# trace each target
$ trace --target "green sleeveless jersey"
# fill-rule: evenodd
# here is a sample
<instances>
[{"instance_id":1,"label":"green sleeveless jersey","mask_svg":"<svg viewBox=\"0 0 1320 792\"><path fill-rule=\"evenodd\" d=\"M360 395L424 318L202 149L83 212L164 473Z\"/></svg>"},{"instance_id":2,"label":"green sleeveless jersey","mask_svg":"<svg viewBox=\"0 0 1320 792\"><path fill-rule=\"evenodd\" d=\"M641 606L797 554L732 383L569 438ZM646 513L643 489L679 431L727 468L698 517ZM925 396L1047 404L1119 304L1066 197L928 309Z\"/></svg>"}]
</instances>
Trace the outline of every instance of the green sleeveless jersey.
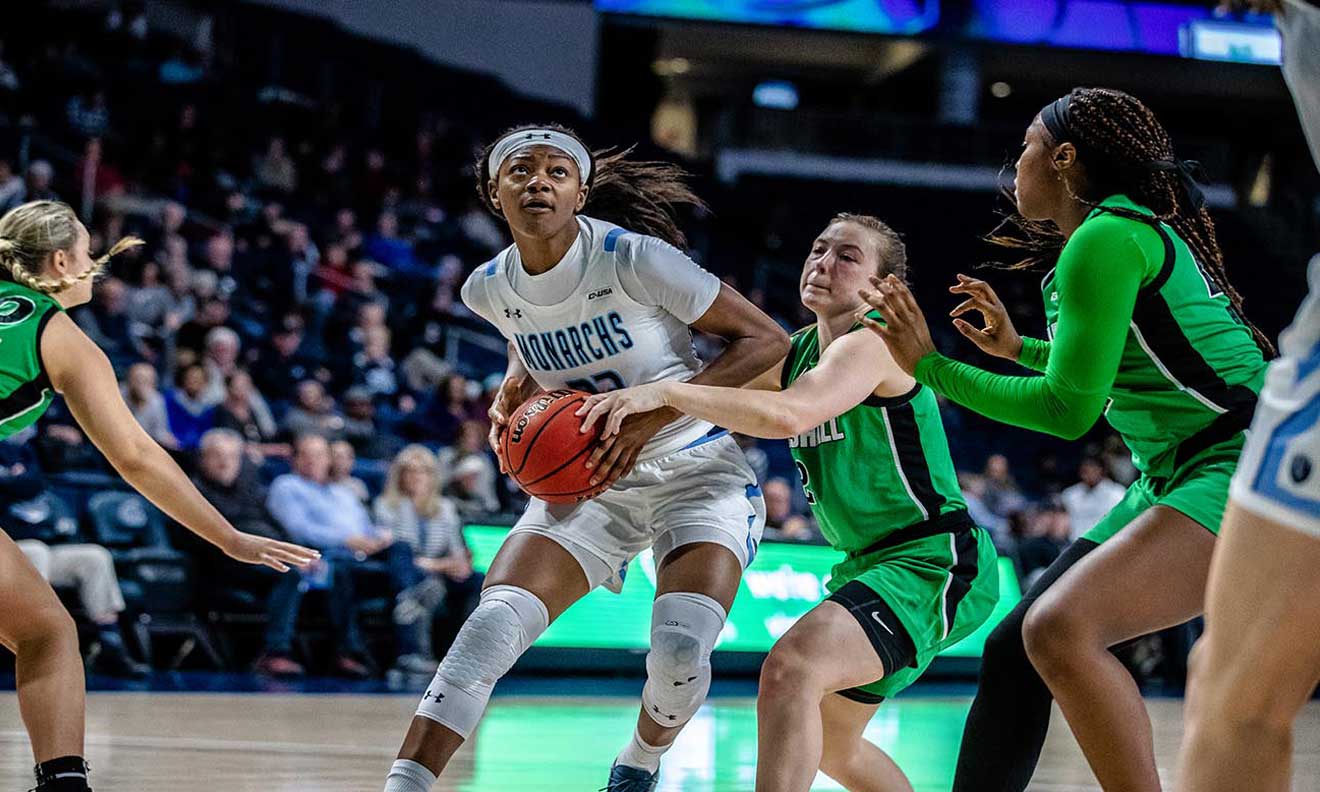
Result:
<instances>
[{"instance_id":1,"label":"green sleeveless jersey","mask_svg":"<svg viewBox=\"0 0 1320 792\"><path fill-rule=\"evenodd\" d=\"M788 442L801 477L806 497L826 539L835 549L854 554L909 526L966 508L956 477L934 391L918 384L906 395L883 399L872 395L859 405ZM780 383L785 389L820 362L818 330L814 325L794 333Z\"/></svg>"},{"instance_id":2,"label":"green sleeveless jersey","mask_svg":"<svg viewBox=\"0 0 1320 792\"><path fill-rule=\"evenodd\" d=\"M45 372L39 349L41 334L47 322L62 309L53 298L7 280L0 280L0 438L7 437L31 425L47 410L54 396L54 390Z\"/></svg>"},{"instance_id":3,"label":"green sleeveless jersey","mask_svg":"<svg viewBox=\"0 0 1320 792\"><path fill-rule=\"evenodd\" d=\"M1117 238L1131 238L1141 249L1147 264L1105 412L1108 422L1122 436L1133 455L1134 465L1148 475L1168 476L1178 464L1178 446L1222 416L1239 419L1245 428L1263 382L1266 363L1248 328L1232 308L1229 298L1204 274L1186 243L1168 225L1133 220L1096 208L1084 223L1100 223ZM1060 308L1054 270L1041 283L1049 335L1052 339ZM1100 204L1154 216L1152 211L1118 194Z\"/></svg>"}]
</instances>

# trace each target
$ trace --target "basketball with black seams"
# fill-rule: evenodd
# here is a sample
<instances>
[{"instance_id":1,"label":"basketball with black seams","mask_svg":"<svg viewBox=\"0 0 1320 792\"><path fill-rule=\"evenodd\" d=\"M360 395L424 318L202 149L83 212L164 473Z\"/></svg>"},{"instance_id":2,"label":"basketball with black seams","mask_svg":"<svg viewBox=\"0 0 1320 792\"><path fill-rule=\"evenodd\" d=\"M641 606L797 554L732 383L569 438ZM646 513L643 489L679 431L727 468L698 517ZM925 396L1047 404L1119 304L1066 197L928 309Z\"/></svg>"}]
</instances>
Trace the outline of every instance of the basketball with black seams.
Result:
<instances>
[{"instance_id":1,"label":"basketball with black seams","mask_svg":"<svg viewBox=\"0 0 1320 792\"><path fill-rule=\"evenodd\" d=\"M550 503L570 504L588 500L609 488L603 483L594 486L589 482L593 471L585 466L599 440L604 421L599 421L585 433L580 431L583 418L575 414L590 395L581 391L558 389L536 395L519 407L512 415L500 439L501 447L510 475L526 493Z\"/></svg>"}]
</instances>

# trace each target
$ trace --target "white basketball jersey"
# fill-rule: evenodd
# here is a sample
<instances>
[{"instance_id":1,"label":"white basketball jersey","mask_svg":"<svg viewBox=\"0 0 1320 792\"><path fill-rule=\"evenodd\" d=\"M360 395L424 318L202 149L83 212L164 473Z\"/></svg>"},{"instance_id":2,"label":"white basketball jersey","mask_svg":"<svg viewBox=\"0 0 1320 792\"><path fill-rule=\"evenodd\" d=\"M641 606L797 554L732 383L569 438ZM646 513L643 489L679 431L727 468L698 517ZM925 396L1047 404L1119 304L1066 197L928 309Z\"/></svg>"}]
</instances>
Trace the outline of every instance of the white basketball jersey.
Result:
<instances>
[{"instance_id":1,"label":"white basketball jersey","mask_svg":"<svg viewBox=\"0 0 1320 792\"><path fill-rule=\"evenodd\" d=\"M634 233L606 222L579 215L580 236L557 267L566 275L580 271L580 280L567 298L549 305L536 304L534 294L519 294L514 285L529 281L516 247L511 246L471 274L460 292L464 304L498 328L515 346L522 362L542 389L568 388L595 393L668 379L688 380L701 369L688 326L708 310L720 291L720 282L677 249L656 238ZM706 435L712 425L685 415L662 429L645 447L640 457L651 458L671 453Z\"/></svg>"}]
</instances>

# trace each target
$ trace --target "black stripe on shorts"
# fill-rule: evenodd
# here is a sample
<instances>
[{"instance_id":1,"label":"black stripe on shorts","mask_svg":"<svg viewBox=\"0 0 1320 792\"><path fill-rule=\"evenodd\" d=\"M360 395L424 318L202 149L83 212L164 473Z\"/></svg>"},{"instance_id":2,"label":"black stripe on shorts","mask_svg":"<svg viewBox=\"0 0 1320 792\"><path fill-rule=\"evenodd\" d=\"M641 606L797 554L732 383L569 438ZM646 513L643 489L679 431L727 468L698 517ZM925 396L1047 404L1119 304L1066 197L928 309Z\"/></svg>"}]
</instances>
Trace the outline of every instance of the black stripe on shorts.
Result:
<instances>
[{"instance_id":1,"label":"black stripe on shorts","mask_svg":"<svg viewBox=\"0 0 1320 792\"><path fill-rule=\"evenodd\" d=\"M972 531L958 531L953 533L954 564L951 570L952 579L945 595L945 617L948 630L952 631L955 621L957 608L961 601L970 591L978 573L978 548L976 534Z\"/></svg>"},{"instance_id":2,"label":"black stripe on shorts","mask_svg":"<svg viewBox=\"0 0 1320 792\"><path fill-rule=\"evenodd\" d=\"M846 608L858 622L866 634L882 663L886 677L904 668L915 665L916 659L916 648L911 638L894 612L881 596L863 583L854 580L846 584L827 598ZM883 698L855 689L838 692L850 699L864 703L878 703Z\"/></svg>"}]
</instances>

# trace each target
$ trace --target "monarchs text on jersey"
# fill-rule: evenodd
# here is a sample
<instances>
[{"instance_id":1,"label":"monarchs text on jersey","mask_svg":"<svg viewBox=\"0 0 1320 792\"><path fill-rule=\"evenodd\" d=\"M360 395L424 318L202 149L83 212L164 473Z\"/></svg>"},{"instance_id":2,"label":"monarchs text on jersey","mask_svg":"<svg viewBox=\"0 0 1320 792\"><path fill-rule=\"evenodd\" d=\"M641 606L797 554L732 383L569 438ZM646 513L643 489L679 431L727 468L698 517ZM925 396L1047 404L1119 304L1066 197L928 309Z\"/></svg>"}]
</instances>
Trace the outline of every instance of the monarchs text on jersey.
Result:
<instances>
[{"instance_id":1,"label":"monarchs text on jersey","mask_svg":"<svg viewBox=\"0 0 1320 792\"><path fill-rule=\"evenodd\" d=\"M578 216L579 236L561 261L544 274L532 275L524 269L516 246L511 246L471 274L460 292L464 305L496 326L514 345L520 359L541 389L569 388L590 392L601 392L668 379L687 380L699 371L702 365L694 350L690 328L716 300L721 282L676 248L655 237L634 233L604 221ZM708 432L710 424L685 415L662 429L643 450L642 457L657 457L679 449Z\"/></svg>"}]
</instances>

